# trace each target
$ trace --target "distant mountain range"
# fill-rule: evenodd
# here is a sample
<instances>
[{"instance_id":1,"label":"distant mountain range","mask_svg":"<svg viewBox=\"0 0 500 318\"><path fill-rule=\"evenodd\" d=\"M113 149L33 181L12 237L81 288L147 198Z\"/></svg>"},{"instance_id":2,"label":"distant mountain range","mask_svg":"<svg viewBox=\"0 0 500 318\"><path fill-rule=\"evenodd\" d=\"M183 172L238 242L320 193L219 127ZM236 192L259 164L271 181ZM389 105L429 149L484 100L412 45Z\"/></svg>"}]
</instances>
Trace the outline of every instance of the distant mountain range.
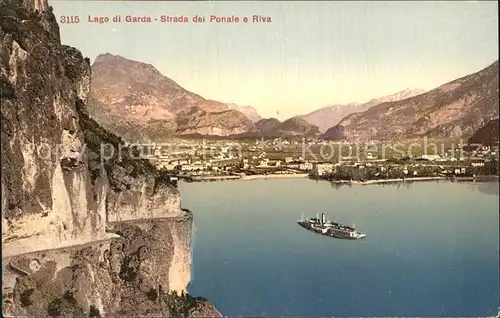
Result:
<instances>
[{"instance_id":1,"label":"distant mountain range","mask_svg":"<svg viewBox=\"0 0 500 318\"><path fill-rule=\"evenodd\" d=\"M377 98L365 103L327 106L305 115L296 116L282 122L274 118L262 118L253 107L220 102L206 99L185 89L169 78L163 75L152 65L127 59L120 56L107 53L98 56L92 66L92 91L87 107L91 116L105 128L129 140L160 140L171 136L242 138L267 137L316 137L337 140L398 139L425 135L431 137L471 136L476 130L485 125L489 118L498 116L498 62L481 71L456 80L428 92L418 89L409 89L387 96Z\"/></svg>"},{"instance_id":2,"label":"distant mountain range","mask_svg":"<svg viewBox=\"0 0 500 318\"><path fill-rule=\"evenodd\" d=\"M336 125L346 116L355 112L362 112L374 106L385 102L402 100L426 92L421 89L407 89L400 92L387 96L377 98L365 103L355 103L336 105L329 105L299 117L304 119L311 124L316 125L319 129L323 133L328 129Z\"/></svg>"},{"instance_id":3,"label":"distant mountain range","mask_svg":"<svg viewBox=\"0 0 500 318\"><path fill-rule=\"evenodd\" d=\"M335 126L327 130L322 137L326 139L341 140L392 140L414 138L426 136L430 138L470 137L492 118L498 117L499 111L499 69L498 60L481 71L460 78L443 85L426 93L398 101L386 102L374 106L363 112L350 114L344 118Z\"/></svg>"}]
</instances>

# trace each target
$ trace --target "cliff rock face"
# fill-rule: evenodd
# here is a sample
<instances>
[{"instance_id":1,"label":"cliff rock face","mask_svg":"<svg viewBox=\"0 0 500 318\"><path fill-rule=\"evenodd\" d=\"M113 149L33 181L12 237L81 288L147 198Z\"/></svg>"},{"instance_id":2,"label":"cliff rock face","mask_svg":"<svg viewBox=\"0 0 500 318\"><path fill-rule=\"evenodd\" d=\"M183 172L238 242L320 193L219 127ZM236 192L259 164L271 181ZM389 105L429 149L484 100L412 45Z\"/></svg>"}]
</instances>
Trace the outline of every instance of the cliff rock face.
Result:
<instances>
[{"instance_id":1,"label":"cliff rock face","mask_svg":"<svg viewBox=\"0 0 500 318\"><path fill-rule=\"evenodd\" d=\"M121 148L122 140L106 131L88 116L86 105L90 89L91 71L88 59L84 59L78 50L61 44L56 20L45 0L0 2L1 132L2 247L3 307L4 315L35 316L123 315L132 316L158 314L165 316L196 312L198 305L207 305L194 298L172 294L185 292L190 276L191 255L190 245L192 213L181 209L180 198L177 188L163 179L148 162L138 159L138 154L131 149Z\"/></svg>"},{"instance_id":2,"label":"cliff rock face","mask_svg":"<svg viewBox=\"0 0 500 318\"><path fill-rule=\"evenodd\" d=\"M426 91L419 89L407 89L394 94L373 99L365 103L353 103L342 105L333 105L324 107L307 114L299 117L304 119L311 124L318 126L321 133L323 133L330 128L336 125L346 116L352 113L365 111L374 106L386 102L402 100L411 97L424 93Z\"/></svg>"},{"instance_id":3,"label":"cliff rock face","mask_svg":"<svg viewBox=\"0 0 500 318\"><path fill-rule=\"evenodd\" d=\"M56 248L69 244L104 238L108 235L104 232L105 220L104 210L98 201L91 200L92 196L106 193L103 187L93 187L89 180L86 154L81 152L85 140L79 125L76 105L84 101L90 89L90 68L78 50L60 45L57 32L54 36L50 31L58 29L53 16L47 11L23 10L19 6L2 4L1 50L1 69L3 93L1 106L2 124L2 204L3 222L6 226L2 233L5 253L28 252L42 243L47 248ZM74 162L74 167L69 168L67 162ZM36 8L46 8L37 2Z\"/></svg>"},{"instance_id":4,"label":"cliff rock face","mask_svg":"<svg viewBox=\"0 0 500 318\"><path fill-rule=\"evenodd\" d=\"M91 116L109 130L128 139L138 139L144 136L152 140L158 140L175 135L183 135L194 134L226 136L248 130L251 126L251 122L240 110L233 109L227 104L207 99L186 90L169 78L164 76L152 65L131 60L107 53L98 56L92 66L92 94L93 100L89 109Z\"/></svg>"},{"instance_id":5,"label":"cliff rock face","mask_svg":"<svg viewBox=\"0 0 500 318\"><path fill-rule=\"evenodd\" d=\"M498 61L480 71L466 76L448 83L426 93L402 100L393 102L387 102L374 106L363 112L350 114L337 125L331 128L322 136L326 139L347 140L384 140L408 138L419 138L425 136L431 138L468 138L478 129L484 125L493 117L497 117L499 113L498 68Z\"/></svg>"}]
</instances>

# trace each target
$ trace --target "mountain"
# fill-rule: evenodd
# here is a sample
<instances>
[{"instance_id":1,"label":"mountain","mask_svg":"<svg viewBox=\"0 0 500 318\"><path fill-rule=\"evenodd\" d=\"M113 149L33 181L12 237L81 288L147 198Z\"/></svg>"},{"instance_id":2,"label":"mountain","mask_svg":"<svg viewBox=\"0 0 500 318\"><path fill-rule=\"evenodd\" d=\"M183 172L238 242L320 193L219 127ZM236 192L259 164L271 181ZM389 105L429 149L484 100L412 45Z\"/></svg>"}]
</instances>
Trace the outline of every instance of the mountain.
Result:
<instances>
[{"instance_id":1,"label":"mountain","mask_svg":"<svg viewBox=\"0 0 500 318\"><path fill-rule=\"evenodd\" d=\"M275 118L270 118L262 119L255 123L252 129L244 133L233 136L233 137L238 139L253 138L261 138L259 137L268 138L291 137L313 137L319 135L319 131L318 127L311 124L299 117L294 117L281 122Z\"/></svg>"},{"instance_id":2,"label":"mountain","mask_svg":"<svg viewBox=\"0 0 500 318\"><path fill-rule=\"evenodd\" d=\"M265 119L259 120L255 125L256 130L260 133L265 136L279 136L279 128L282 123L277 119L275 118L267 118Z\"/></svg>"},{"instance_id":3,"label":"mountain","mask_svg":"<svg viewBox=\"0 0 500 318\"><path fill-rule=\"evenodd\" d=\"M222 317L208 301L185 295L191 278L193 213L182 208L179 189L147 160L140 158L138 149L127 149L120 138L104 129L88 116L87 104L91 80L90 62L79 50L61 43L57 19L46 0L0 1L0 76L1 152L2 284L2 317L142 317L146 316L169 317L195 316Z\"/></svg>"},{"instance_id":4,"label":"mountain","mask_svg":"<svg viewBox=\"0 0 500 318\"><path fill-rule=\"evenodd\" d=\"M426 136L432 138L444 138L469 137L478 129L487 123L488 119L497 117L499 112L498 69L498 60L484 69L450 82L428 92L398 101L384 102L359 113L353 113L347 116L336 125L326 131L321 138L337 140L389 140L415 138Z\"/></svg>"},{"instance_id":5,"label":"mountain","mask_svg":"<svg viewBox=\"0 0 500 318\"><path fill-rule=\"evenodd\" d=\"M396 101L404 99L424 93L426 91L419 89L407 89L400 92L387 96L377 98L365 103L355 103L335 105L326 106L305 115L299 116L312 124L318 126L320 132L324 133L327 129L336 125L346 116L352 113L365 111L371 107L384 102Z\"/></svg>"},{"instance_id":6,"label":"mountain","mask_svg":"<svg viewBox=\"0 0 500 318\"><path fill-rule=\"evenodd\" d=\"M315 136L319 134L319 130L317 126L311 124L302 118L297 117L293 117L284 121L278 128L281 133L286 136Z\"/></svg>"},{"instance_id":7,"label":"mountain","mask_svg":"<svg viewBox=\"0 0 500 318\"><path fill-rule=\"evenodd\" d=\"M485 126L480 128L469 138L468 143L471 144L480 144L486 146L491 146L498 145L499 139L499 119L498 118L490 120Z\"/></svg>"},{"instance_id":8,"label":"mountain","mask_svg":"<svg viewBox=\"0 0 500 318\"><path fill-rule=\"evenodd\" d=\"M251 106L241 106L234 104L228 104L229 108L232 109L239 111L242 113L249 119L253 122L257 122L263 118L260 116L255 108Z\"/></svg>"},{"instance_id":9,"label":"mountain","mask_svg":"<svg viewBox=\"0 0 500 318\"><path fill-rule=\"evenodd\" d=\"M245 131L252 127L252 122L241 112L234 110L230 110L215 112L211 112L199 107L192 107L189 109L179 113L176 119L177 131L177 135L195 135L193 134L207 135L226 136L230 134L246 132Z\"/></svg>"},{"instance_id":10,"label":"mountain","mask_svg":"<svg viewBox=\"0 0 500 318\"><path fill-rule=\"evenodd\" d=\"M98 55L92 66L92 101L96 103L89 108L90 114L98 122L111 131L121 135L126 139L144 137L155 140L174 135L182 135L195 133L202 134L217 134L222 136L244 132L251 128L252 124L250 120L238 110L232 109L228 104L206 99L183 88L173 80L163 75L152 65L127 59L118 55L106 54Z\"/></svg>"}]
</instances>

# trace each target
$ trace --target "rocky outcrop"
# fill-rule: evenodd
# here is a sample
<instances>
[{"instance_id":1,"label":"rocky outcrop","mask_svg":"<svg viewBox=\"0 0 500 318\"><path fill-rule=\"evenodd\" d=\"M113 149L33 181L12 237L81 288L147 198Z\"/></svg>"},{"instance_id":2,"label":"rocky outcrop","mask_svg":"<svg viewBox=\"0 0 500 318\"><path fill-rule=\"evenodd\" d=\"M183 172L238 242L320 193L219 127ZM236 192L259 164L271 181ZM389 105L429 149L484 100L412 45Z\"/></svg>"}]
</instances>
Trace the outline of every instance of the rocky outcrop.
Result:
<instances>
[{"instance_id":1,"label":"rocky outcrop","mask_svg":"<svg viewBox=\"0 0 500 318\"><path fill-rule=\"evenodd\" d=\"M499 112L498 69L498 60L496 62L482 70L453 81L425 93L399 101L383 103L370 108L364 112L356 113L347 116L337 125L328 130L322 137L326 139L343 140L396 140L426 137L438 139L443 138L469 138L478 129L483 126L492 118L498 117Z\"/></svg>"},{"instance_id":2,"label":"rocky outcrop","mask_svg":"<svg viewBox=\"0 0 500 318\"><path fill-rule=\"evenodd\" d=\"M89 117L87 108L91 74L90 63L74 48L61 45L57 23L46 1L34 0L0 2L1 126L1 152L3 303L4 315L29 316L108 316L115 315L138 316L156 314L165 316L186 315L197 311L198 300L184 294L190 279L191 258L190 245L192 214L182 209L178 189L159 174L150 163L140 158L137 150L125 148L121 139L105 130Z\"/></svg>"},{"instance_id":3,"label":"rocky outcrop","mask_svg":"<svg viewBox=\"0 0 500 318\"><path fill-rule=\"evenodd\" d=\"M143 222L122 222L110 224L110 230L119 234L120 238L66 249L42 251L5 259L8 263L4 277L11 280L15 272L17 276L16 282L7 288L4 283L4 315L21 316L81 316L85 314L104 317L112 315L129 316L155 315L164 317L185 315L178 310L185 309L191 314L199 311L196 299L178 299L174 307L168 305L172 300L172 294L182 295L185 291L185 281L189 279L190 267L179 268L178 264L190 262L189 245L192 218L189 213L182 217ZM207 301L201 299L200 306Z\"/></svg>"},{"instance_id":4,"label":"rocky outcrop","mask_svg":"<svg viewBox=\"0 0 500 318\"><path fill-rule=\"evenodd\" d=\"M346 116L352 113L365 111L374 106L386 102L402 100L411 97L424 93L426 91L419 89L405 89L405 90L386 96L376 98L364 103L355 103L336 105L325 106L308 114L299 116L304 119L309 123L318 126L321 133L323 133L330 128L336 125Z\"/></svg>"},{"instance_id":5,"label":"rocky outcrop","mask_svg":"<svg viewBox=\"0 0 500 318\"><path fill-rule=\"evenodd\" d=\"M180 113L177 118L177 135L195 135L193 134L207 135L226 136L245 132L252 127L252 122L240 112L235 110L229 110L218 112L208 112L202 109L195 107L193 107L188 110Z\"/></svg>"},{"instance_id":6,"label":"rocky outcrop","mask_svg":"<svg viewBox=\"0 0 500 318\"><path fill-rule=\"evenodd\" d=\"M232 109L228 104L206 99L185 89L169 78L164 76L152 65L127 59L120 56L107 53L98 56L92 66L92 101L88 111L95 120L111 131L127 139L133 140L145 138L152 140L161 140L167 136L196 134L225 136L240 133L249 129L252 123L243 113L236 109Z\"/></svg>"}]
</instances>

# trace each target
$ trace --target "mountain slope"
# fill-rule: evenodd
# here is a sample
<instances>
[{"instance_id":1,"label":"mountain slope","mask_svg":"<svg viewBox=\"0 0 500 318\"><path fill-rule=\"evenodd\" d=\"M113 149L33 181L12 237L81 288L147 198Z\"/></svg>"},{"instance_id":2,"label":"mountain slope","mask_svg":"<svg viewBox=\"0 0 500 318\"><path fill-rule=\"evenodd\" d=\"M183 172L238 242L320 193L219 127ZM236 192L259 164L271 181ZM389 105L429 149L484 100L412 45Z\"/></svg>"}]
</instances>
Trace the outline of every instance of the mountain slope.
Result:
<instances>
[{"instance_id":1,"label":"mountain slope","mask_svg":"<svg viewBox=\"0 0 500 318\"><path fill-rule=\"evenodd\" d=\"M269 135L277 135L280 127L281 123L278 119L274 118L267 118L265 119L259 120L255 125L255 129L256 127L257 131L266 136Z\"/></svg>"},{"instance_id":2,"label":"mountain slope","mask_svg":"<svg viewBox=\"0 0 500 318\"><path fill-rule=\"evenodd\" d=\"M308 122L317 126L322 133L326 131L327 129L336 125L346 116L355 112L363 112L371 107L384 102L397 101L418 95L423 93L426 91L419 89L407 89L394 94L373 99L368 102L360 104L359 103L355 103L336 105L327 106L314 111L308 114L300 116Z\"/></svg>"},{"instance_id":3,"label":"mountain slope","mask_svg":"<svg viewBox=\"0 0 500 318\"><path fill-rule=\"evenodd\" d=\"M299 116L309 123L317 126L321 132L325 132L329 128L336 124L344 117L354 112L359 111L363 111L368 108L361 108L362 105L357 103L352 103L348 104L330 105L316 110L305 115Z\"/></svg>"},{"instance_id":4,"label":"mountain slope","mask_svg":"<svg viewBox=\"0 0 500 318\"><path fill-rule=\"evenodd\" d=\"M319 131L318 127L311 124L299 117L294 117L281 122L275 118L270 118L262 119L255 123L252 129L244 133L232 137L242 139L247 138L262 138L297 137L313 137L319 135Z\"/></svg>"},{"instance_id":5,"label":"mountain slope","mask_svg":"<svg viewBox=\"0 0 500 318\"><path fill-rule=\"evenodd\" d=\"M164 76L152 65L130 60L117 55L107 53L98 56L92 66L92 97L97 103L89 108L91 116L101 124L117 134L124 134L123 138L131 138L146 137L153 140L157 140L168 136L194 133L228 135L248 130L251 126L251 122L239 111L230 109L229 105L217 101L209 100L186 90L169 78ZM188 121L202 125L177 125Z\"/></svg>"},{"instance_id":6,"label":"mountain slope","mask_svg":"<svg viewBox=\"0 0 500 318\"><path fill-rule=\"evenodd\" d=\"M343 140L382 140L421 137L425 136L435 138L469 137L492 117L497 117L499 112L498 77L498 60L495 63L478 72L463 77L448 83L426 93L398 101L383 103L372 107L362 113L354 113L342 119L340 123L329 129L322 137L326 139Z\"/></svg>"},{"instance_id":7,"label":"mountain slope","mask_svg":"<svg viewBox=\"0 0 500 318\"><path fill-rule=\"evenodd\" d=\"M193 135L197 134L204 135L210 135L223 136L228 135L228 131L235 133L242 133L248 130L252 126L252 122L242 113L236 110L228 110L217 112L209 112L199 107L192 107L186 111L180 112L176 119L177 131L178 135Z\"/></svg>"},{"instance_id":8,"label":"mountain slope","mask_svg":"<svg viewBox=\"0 0 500 318\"><path fill-rule=\"evenodd\" d=\"M498 145L499 137L499 119L497 118L491 120L484 126L479 129L469 138L468 143L471 144L481 144L485 146L491 146Z\"/></svg>"},{"instance_id":9,"label":"mountain slope","mask_svg":"<svg viewBox=\"0 0 500 318\"><path fill-rule=\"evenodd\" d=\"M228 104L229 108L235 110L239 111L242 113L249 119L254 123L255 123L262 119L262 117L260 116L255 108L251 106L241 106L234 104Z\"/></svg>"}]
</instances>

